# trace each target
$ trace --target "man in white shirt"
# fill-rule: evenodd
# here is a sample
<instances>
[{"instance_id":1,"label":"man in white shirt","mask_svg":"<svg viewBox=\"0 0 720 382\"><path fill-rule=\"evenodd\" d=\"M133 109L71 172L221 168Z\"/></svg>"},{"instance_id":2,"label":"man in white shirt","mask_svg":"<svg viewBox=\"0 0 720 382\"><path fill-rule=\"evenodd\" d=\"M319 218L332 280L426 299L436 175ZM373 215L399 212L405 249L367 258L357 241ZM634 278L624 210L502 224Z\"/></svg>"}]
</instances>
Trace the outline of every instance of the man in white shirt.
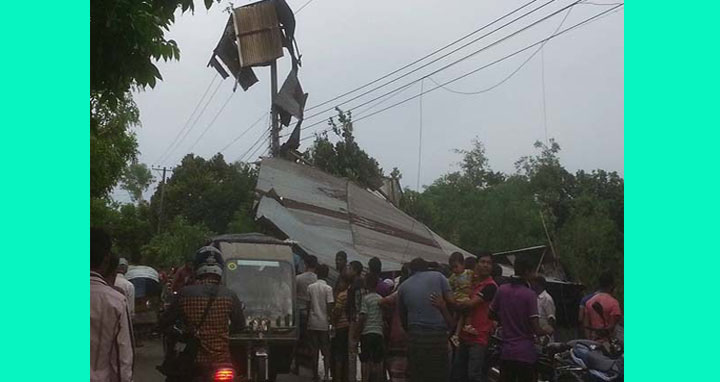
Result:
<instances>
[{"instance_id":1,"label":"man in white shirt","mask_svg":"<svg viewBox=\"0 0 720 382\"><path fill-rule=\"evenodd\" d=\"M317 281L316 269L317 265L317 257L313 255L309 255L304 258L305 272L296 276L296 287L299 321L299 338L296 344L295 355L295 364L294 373L299 374L299 367L301 358L307 362L302 363L307 365L308 354L309 350L307 344L307 331L308 309L309 302L308 289L309 285Z\"/></svg>"},{"instance_id":2,"label":"man in white shirt","mask_svg":"<svg viewBox=\"0 0 720 382\"><path fill-rule=\"evenodd\" d=\"M554 332L555 328L556 318L555 314L556 310L553 298L546 290L546 281L544 277L539 276L535 279L534 288L538 296L538 305L539 323L540 327L547 331L551 331ZM554 342L554 336L549 334L549 340Z\"/></svg>"},{"instance_id":3,"label":"man in white shirt","mask_svg":"<svg viewBox=\"0 0 720 382\"><path fill-rule=\"evenodd\" d=\"M127 300L128 307L131 319L134 318L135 296L135 290L134 285L125 278L125 275L128 269L128 261L124 258L120 258L115 281L114 285L122 289L125 296Z\"/></svg>"},{"instance_id":4,"label":"man in white shirt","mask_svg":"<svg viewBox=\"0 0 720 382\"><path fill-rule=\"evenodd\" d=\"M329 369L331 365L330 356L329 324L328 317L333 308L334 302L333 291L326 281L329 273L329 269L327 265L322 264L317 267L317 272L318 280L308 287L309 302L308 337L312 353L313 361L313 370L314 380L319 380L317 367L318 359L318 351L322 352L325 369L325 377L327 380L329 373Z\"/></svg>"},{"instance_id":5,"label":"man in white shirt","mask_svg":"<svg viewBox=\"0 0 720 382\"><path fill-rule=\"evenodd\" d=\"M107 271L110 261L111 238L101 229L91 228L90 279L90 344L91 382L131 382L133 377L133 366L134 358L126 298L106 282L102 275Z\"/></svg>"}]
</instances>

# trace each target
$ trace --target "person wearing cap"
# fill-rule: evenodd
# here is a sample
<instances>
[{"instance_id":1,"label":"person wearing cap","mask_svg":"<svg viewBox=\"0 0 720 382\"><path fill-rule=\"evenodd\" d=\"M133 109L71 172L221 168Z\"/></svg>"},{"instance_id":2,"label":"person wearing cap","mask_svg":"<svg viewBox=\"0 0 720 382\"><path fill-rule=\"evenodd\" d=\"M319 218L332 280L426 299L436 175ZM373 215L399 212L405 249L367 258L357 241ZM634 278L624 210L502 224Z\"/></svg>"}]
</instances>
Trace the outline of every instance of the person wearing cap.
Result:
<instances>
[{"instance_id":1,"label":"person wearing cap","mask_svg":"<svg viewBox=\"0 0 720 382\"><path fill-rule=\"evenodd\" d=\"M200 344L195 362L196 376L202 376L212 372L213 364L232 363L229 344L229 334L239 332L245 328L245 320L242 305L235 292L220 284L224 263L220 250L211 246L206 246L199 249L196 254L194 263L196 282L181 289L177 297L160 319L158 327L163 331L168 329L184 316L185 323L197 330Z\"/></svg>"},{"instance_id":2,"label":"person wearing cap","mask_svg":"<svg viewBox=\"0 0 720 382\"><path fill-rule=\"evenodd\" d=\"M127 300L128 307L131 319L134 318L135 308L135 289L133 284L124 277L126 273L129 265L127 259L123 258L119 258L119 264L117 268L117 273L115 278L114 285L122 290Z\"/></svg>"}]
</instances>

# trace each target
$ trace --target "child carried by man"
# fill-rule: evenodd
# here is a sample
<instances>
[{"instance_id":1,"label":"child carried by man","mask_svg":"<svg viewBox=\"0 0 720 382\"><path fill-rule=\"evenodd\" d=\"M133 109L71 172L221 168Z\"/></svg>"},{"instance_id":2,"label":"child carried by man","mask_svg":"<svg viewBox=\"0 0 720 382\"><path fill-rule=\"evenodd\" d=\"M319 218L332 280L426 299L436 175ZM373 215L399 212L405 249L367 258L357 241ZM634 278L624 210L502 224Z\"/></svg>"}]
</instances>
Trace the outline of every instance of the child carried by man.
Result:
<instances>
[{"instance_id":1,"label":"child carried by man","mask_svg":"<svg viewBox=\"0 0 720 382\"><path fill-rule=\"evenodd\" d=\"M449 264L452 274L448 279L452 292L455 303L461 303L469 300L472 292L473 272L471 267L466 267L466 260L477 260L473 258L465 259L460 252L453 252L449 258ZM457 316L457 325L453 334L450 339L453 346L458 347L461 330L471 334L478 334L473 326L468 324L467 316L465 313L458 311Z\"/></svg>"}]
</instances>

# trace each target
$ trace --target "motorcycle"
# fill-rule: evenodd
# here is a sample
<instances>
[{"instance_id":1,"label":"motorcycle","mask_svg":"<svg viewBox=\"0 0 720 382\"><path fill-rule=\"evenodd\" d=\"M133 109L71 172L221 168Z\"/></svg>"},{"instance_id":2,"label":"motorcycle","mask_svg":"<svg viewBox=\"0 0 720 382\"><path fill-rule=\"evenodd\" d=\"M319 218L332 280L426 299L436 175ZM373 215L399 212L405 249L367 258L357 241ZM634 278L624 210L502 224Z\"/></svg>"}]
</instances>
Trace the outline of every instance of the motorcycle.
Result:
<instances>
[{"instance_id":1,"label":"motorcycle","mask_svg":"<svg viewBox=\"0 0 720 382\"><path fill-rule=\"evenodd\" d=\"M603 329L595 329L599 341L583 340L572 341L567 344L572 347L567 354L574 365L581 367L585 375L584 381L623 381L624 354L622 345L618 339L612 336L605 318L604 310L601 304L595 302L591 307L603 320Z\"/></svg>"}]
</instances>

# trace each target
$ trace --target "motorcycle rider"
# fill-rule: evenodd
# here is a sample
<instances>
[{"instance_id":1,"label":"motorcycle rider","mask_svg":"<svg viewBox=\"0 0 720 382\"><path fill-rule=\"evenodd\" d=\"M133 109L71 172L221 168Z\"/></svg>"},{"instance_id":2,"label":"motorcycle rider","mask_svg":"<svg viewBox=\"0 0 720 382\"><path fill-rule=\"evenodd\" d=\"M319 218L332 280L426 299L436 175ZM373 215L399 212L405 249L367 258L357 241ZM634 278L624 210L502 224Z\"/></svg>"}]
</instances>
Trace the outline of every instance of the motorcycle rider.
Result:
<instances>
[{"instance_id":1,"label":"motorcycle rider","mask_svg":"<svg viewBox=\"0 0 720 382\"><path fill-rule=\"evenodd\" d=\"M194 263L196 280L195 284L186 286L179 291L177 296L160 320L159 327L164 330L175 324L182 317L186 324L195 328L200 345L195 362L195 376L202 376L212 373L214 366L218 364L227 364L232 363L229 344L229 335L243 330L246 325L241 302L235 292L220 284L224 263L220 250L211 246L206 246L199 249L196 253Z\"/></svg>"}]
</instances>

